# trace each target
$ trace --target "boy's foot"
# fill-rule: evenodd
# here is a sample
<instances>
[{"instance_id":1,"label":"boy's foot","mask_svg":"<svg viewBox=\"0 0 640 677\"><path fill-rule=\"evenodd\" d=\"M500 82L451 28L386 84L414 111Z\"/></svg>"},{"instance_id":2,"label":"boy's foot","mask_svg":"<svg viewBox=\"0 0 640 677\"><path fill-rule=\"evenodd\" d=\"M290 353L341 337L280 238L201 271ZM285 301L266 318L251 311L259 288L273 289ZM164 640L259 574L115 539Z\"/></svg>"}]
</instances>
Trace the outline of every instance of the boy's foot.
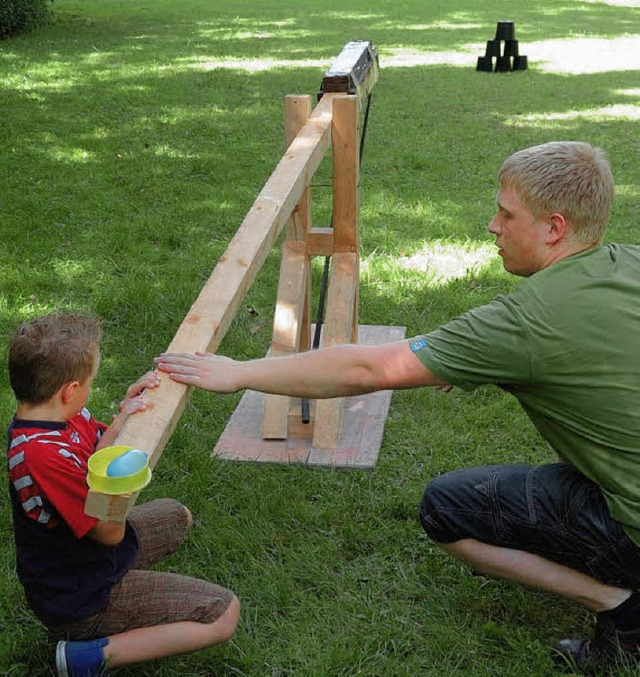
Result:
<instances>
[{"instance_id":1,"label":"boy's foot","mask_svg":"<svg viewBox=\"0 0 640 677\"><path fill-rule=\"evenodd\" d=\"M97 677L106 673L106 666L102 649L108 642L107 638L89 641L59 641L56 648L56 666L58 677Z\"/></svg>"},{"instance_id":2,"label":"boy's foot","mask_svg":"<svg viewBox=\"0 0 640 677\"><path fill-rule=\"evenodd\" d=\"M563 639L554 646L554 660L558 665L567 669L578 670L586 674L596 674L599 669L617 662L624 663L634 663L640 661L640 627L627 631L617 630L612 623L598 619L592 639Z\"/></svg>"}]
</instances>

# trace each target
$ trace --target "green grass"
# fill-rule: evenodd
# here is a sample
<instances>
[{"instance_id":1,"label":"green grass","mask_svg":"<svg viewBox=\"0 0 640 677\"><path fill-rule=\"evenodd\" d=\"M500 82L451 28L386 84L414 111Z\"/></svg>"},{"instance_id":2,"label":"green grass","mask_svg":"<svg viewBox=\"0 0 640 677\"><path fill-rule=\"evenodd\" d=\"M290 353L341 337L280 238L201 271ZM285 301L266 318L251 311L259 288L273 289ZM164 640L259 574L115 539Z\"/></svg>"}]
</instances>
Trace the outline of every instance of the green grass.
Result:
<instances>
[{"instance_id":1,"label":"green grass","mask_svg":"<svg viewBox=\"0 0 640 677\"><path fill-rule=\"evenodd\" d=\"M596 37L613 47L637 33L637 9L608 3L555 0L509 3L522 54L537 54L526 73L478 74L472 65L505 13L504 2L391 0L249 2L142 0L56 0L54 23L38 31L0 42L0 351L2 358L1 421L8 425L14 405L6 377L6 338L20 320L58 308L86 309L105 318L103 361L90 404L95 415L107 421L126 388L167 345L282 153L282 101L285 94L316 93L326 68L349 39L370 39L379 48L382 70L374 95L361 180L361 323L406 326L408 336L424 332L516 285L486 253L498 168L503 158L520 147L555 139L583 139L607 149L619 187L609 238L632 241L640 188L638 67L569 74L545 62L553 44L565 45L567 57ZM437 550L423 534L416 517L423 487L436 474L466 465L499 462L543 462L552 456L514 403L504 394L488 387L473 394L414 391L394 394L378 465L372 473L224 463L208 456L240 397L195 393L141 499L172 495L192 507L197 523L186 545L162 566L218 581L234 589L243 603L243 618L233 642L203 652L119 671L121 675L286 677L554 675L547 648L557 638L589 629L590 613L550 596L475 576ZM8 496L3 482L0 527L0 674L15 677L52 675L52 644L28 610L14 571ZM268 259L221 346L221 352L241 358L263 355L268 345L279 264L277 247ZM329 225L329 193L319 186L314 207L315 225ZM413 66L399 62L397 54L431 55L433 63ZM447 273L447 257L460 261L464 252L479 262ZM253 60L263 69L249 71L236 62ZM322 165L316 182L325 183L331 169ZM430 266L424 272L409 265L426 259Z\"/></svg>"}]
</instances>

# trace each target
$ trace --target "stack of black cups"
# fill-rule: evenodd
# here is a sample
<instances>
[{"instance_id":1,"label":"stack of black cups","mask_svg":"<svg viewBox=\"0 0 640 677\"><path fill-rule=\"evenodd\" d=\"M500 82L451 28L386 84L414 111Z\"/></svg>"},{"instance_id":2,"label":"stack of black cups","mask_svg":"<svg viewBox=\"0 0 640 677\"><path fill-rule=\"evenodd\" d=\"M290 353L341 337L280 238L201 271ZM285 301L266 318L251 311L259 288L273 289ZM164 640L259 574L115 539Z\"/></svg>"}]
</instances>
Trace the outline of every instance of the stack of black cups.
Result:
<instances>
[{"instance_id":1,"label":"stack of black cups","mask_svg":"<svg viewBox=\"0 0 640 677\"><path fill-rule=\"evenodd\" d=\"M515 26L513 21L498 21L495 39L487 41L486 51L485 56L478 57L477 66L476 71L497 72L507 72L527 69L527 56L519 55L518 50L518 42L515 38ZM495 69L493 65L493 58L496 57Z\"/></svg>"}]
</instances>

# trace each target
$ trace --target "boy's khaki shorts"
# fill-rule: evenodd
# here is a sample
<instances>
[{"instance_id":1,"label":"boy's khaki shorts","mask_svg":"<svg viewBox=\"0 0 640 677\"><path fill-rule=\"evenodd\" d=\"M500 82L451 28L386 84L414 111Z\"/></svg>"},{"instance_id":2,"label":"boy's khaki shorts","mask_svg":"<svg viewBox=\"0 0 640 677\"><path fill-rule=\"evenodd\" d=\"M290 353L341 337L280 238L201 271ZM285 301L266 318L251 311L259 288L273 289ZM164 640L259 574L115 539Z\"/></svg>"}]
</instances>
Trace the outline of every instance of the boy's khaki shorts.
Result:
<instances>
[{"instance_id":1,"label":"boy's khaki shorts","mask_svg":"<svg viewBox=\"0 0 640 677\"><path fill-rule=\"evenodd\" d=\"M179 502L172 499L159 499L133 508L128 519L137 531L139 539L139 552L137 561L129 572L111 589L109 603L105 610L89 618L49 629L54 637L82 640L113 635L137 628L167 624L181 621L214 622L226 612L233 598L233 593L227 589L206 581L182 575L148 570L150 566L177 549L188 531L188 519L186 510Z\"/></svg>"}]
</instances>

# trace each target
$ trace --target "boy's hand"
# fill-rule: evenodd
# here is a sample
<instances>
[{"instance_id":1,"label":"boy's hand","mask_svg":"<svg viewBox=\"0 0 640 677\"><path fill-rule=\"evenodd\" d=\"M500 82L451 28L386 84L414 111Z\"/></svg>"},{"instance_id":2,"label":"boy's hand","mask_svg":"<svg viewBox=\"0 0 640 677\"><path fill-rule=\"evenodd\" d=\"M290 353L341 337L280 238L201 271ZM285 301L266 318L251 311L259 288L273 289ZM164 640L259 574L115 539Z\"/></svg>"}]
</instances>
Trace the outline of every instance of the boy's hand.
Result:
<instances>
[{"instance_id":1,"label":"boy's hand","mask_svg":"<svg viewBox=\"0 0 640 677\"><path fill-rule=\"evenodd\" d=\"M157 373L150 371L145 374L128 388L124 399L119 405L119 413L113 417L112 422L102 436L95 450L104 448L112 445L127 419L132 414L139 411L145 410L147 406L145 400L143 392L147 389L152 388L156 388L160 383L160 379Z\"/></svg>"},{"instance_id":2,"label":"boy's hand","mask_svg":"<svg viewBox=\"0 0 640 677\"><path fill-rule=\"evenodd\" d=\"M141 396L133 397L123 400L119 405L119 415L127 417L132 414L138 411L146 409L146 403L143 395L139 395Z\"/></svg>"},{"instance_id":3,"label":"boy's hand","mask_svg":"<svg viewBox=\"0 0 640 677\"><path fill-rule=\"evenodd\" d=\"M158 374L154 371L148 371L133 384L128 388L124 400L119 405L119 411L128 415L146 408L146 404L142 395L143 391L150 388L156 388L161 383Z\"/></svg>"}]
</instances>

